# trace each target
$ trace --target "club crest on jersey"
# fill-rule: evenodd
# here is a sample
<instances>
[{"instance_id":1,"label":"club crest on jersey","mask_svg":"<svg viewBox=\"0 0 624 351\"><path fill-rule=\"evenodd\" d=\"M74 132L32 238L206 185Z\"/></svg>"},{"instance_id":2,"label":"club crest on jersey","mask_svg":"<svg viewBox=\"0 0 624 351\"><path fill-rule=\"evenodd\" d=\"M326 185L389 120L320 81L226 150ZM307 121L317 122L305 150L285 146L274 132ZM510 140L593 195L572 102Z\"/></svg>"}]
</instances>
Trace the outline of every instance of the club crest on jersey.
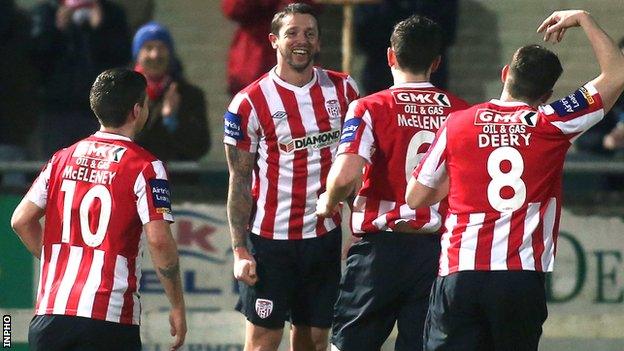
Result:
<instances>
[{"instance_id":1,"label":"club crest on jersey","mask_svg":"<svg viewBox=\"0 0 624 351\"><path fill-rule=\"evenodd\" d=\"M265 299L256 299L255 305L255 309L257 314L261 319L265 319L269 317L271 314L273 310L273 303L271 300Z\"/></svg>"},{"instance_id":2,"label":"club crest on jersey","mask_svg":"<svg viewBox=\"0 0 624 351\"><path fill-rule=\"evenodd\" d=\"M422 106L437 106L450 107L451 105L449 100L445 93L441 93L429 91L409 90L393 90L392 93L396 104L416 104Z\"/></svg>"},{"instance_id":3,"label":"club crest on jersey","mask_svg":"<svg viewBox=\"0 0 624 351\"><path fill-rule=\"evenodd\" d=\"M294 139L287 143L280 143L279 146L280 150L287 153L310 148L311 149L320 149L329 146L338 142L340 137L340 130L332 130L329 131L312 135Z\"/></svg>"},{"instance_id":4,"label":"club crest on jersey","mask_svg":"<svg viewBox=\"0 0 624 351\"><path fill-rule=\"evenodd\" d=\"M535 127L537 120L537 113L534 111L526 110L516 111L509 113L502 113L498 111L490 109L478 109L475 115L474 125L481 125L493 124L504 125L525 125L531 127Z\"/></svg>"},{"instance_id":5,"label":"club crest on jersey","mask_svg":"<svg viewBox=\"0 0 624 351\"><path fill-rule=\"evenodd\" d=\"M340 118L341 116L341 109L338 100L332 99L334 100L330 100L325 103L326 109L328 113L331 118Z\"/></svg>"},{"instance_id":6,"label":"club crest on jersey","mask_svg":"<svg viewBox=\"0 0 624 351\"><path fill-rule=\"evenodd\" d=\"M71 157L82 158L86 158L101 161L105 161L119 163L123 156L127 148L117 145L94 141L81 141L76 147Z\"/></svg>"}]
</instances>

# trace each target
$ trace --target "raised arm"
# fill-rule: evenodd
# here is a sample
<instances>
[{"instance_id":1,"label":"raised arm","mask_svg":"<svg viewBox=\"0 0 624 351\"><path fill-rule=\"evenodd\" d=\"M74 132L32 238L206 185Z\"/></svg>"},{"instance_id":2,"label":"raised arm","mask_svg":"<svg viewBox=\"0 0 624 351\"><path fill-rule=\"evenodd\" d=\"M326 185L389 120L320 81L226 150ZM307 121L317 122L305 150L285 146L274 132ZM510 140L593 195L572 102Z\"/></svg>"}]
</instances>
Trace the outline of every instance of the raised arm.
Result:
<instances>
[{"instance_id":1,"label":"raised arm","mask_svg":"<svg viewBox=\"0 0 624 351\"><path fill-rule=\"evenodd\" d=\"M146 223L144 226L151 257L158 276L171 305L171 309L169 318L171 335L175 337L171 349L175 350L182 346L184 342L187 329L185 314L185 305L180 275L180 270L177 246L171 232L169 223L164 220L156 220Z\"/></svg>"},{"instance_id":2,"label":"raised arm","mask_svg":"<svg viewBox=\"0 0 624 351\"><path fill-rule=\"evenodd\" d=\"M256 154L241 150L234 146L225 144L225 150L229 173L229 183L227 205L228 220L234 257L234 275L236 279L242 281L247 284L252 285L256 283L258 279L256 273L256 263L253 257L249 252L247 248L247 238L249 234L249 223L253 204L253 200L251 194L252 174L255 163Z\"/></svg>"},{"instance_id":3,"label":"raised arm","mask_svg":"<svg viewBox=\"0 0 624 351\"><path fill-rule=\"evenodd\" d=\"M565 11L557 11L550 15L539 27L537 31L544 34L544 40L557 42L561 41L567 29L573 27L582 27L591 45L598 63L600 67L601 73L591 82L597 90L602 99L605 113L611 109L624 89L624 56L618 47L605 31L602 29L588 12L580 10L569 10Z\"/></svg>"}]
</instances>

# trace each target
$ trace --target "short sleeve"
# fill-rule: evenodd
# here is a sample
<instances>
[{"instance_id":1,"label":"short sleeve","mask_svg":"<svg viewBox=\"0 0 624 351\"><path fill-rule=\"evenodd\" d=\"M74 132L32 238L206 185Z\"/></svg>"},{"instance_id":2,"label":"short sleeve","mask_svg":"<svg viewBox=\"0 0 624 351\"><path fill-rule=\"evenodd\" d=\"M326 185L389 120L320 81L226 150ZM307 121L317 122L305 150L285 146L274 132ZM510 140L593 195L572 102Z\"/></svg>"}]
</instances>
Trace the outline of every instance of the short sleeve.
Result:
<instances>
[{"instance_id":1,"label":"short sleeve","mask_svg":"<svg viewBox=\"0 0 624 351\"><path fill-rule=\"evenodd\" d=\"M51 173L52 164L54 156L45 166L33 183L26 196L27 199L32 202L40 208L45 209L47 204L48 187Z\"/></svg>"},{"instance_id":2,"label":"short sleeve","mask_svg":"<svg viewBox=\"0 0 624 351\"><path fill-rule=\"evenodd\" d=\"M250 102L247 93L241 92L234 97L228 108L224 116L224 143L235 146L240 149L251 152L257 152L258 140L259 122L255 110Z\"/></svg>"},{"instance_id":3,"label":"short sleeve","mask_svg":"<svg viewBox=\"0 0 624 351\"><path fill-rule=\"evenodd\" d=\"M136 204L138 213L143 225L154 220L165 220L170 222L174 222L171 203L171 197L166 169L161 161L157 160L147 164L146 165L136 179L134 187L134 192L137 198Z\"/></svg>"},{"instance_id":4,"label":"short sleeve","mask_svg":"<svg viewBox=\"0 0 624 351\"><path fill-rule=\"evenodd\" d=\"M365 107L361 100L356 100L349 105L342 131L339 148L338 149L338 154L348 153L360 155L369 163L371 163L372 153L375 147L375 142L372 130L372 122L370 113Z\"/></svg>"}]
</instances>

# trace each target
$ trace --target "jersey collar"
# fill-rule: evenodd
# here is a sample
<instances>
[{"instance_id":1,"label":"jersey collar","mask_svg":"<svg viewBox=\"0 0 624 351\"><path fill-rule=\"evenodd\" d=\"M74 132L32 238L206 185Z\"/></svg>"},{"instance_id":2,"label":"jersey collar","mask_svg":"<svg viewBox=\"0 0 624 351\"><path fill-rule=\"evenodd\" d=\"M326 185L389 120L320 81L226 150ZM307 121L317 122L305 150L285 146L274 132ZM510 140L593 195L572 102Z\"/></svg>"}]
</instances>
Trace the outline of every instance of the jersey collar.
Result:
<instances>
[{"instance_id":1,"label":"jersey collar","mask_svg":"<svg viewBox=\"0 0 624 351\"><path fill-rule=\"evenodd\" d=\"M306 83L304 86L300 87L294 85L287 82L283 80L275 73L276 66L269 71L269 77L279 85L289 90L293 91L297 93L307 93L312 86L317 82L318 78L317 68L315 66L313 72L313 76L310 82Z\"/></svg>"},{"instance_id":2,"label":"jersey collar","mask_svg":"<svg viewBox=\"0 0 624 351\"><path fill-rule=\"evenodd\" d=\"M407 83L402 83L391 86L390 89L405 88L434 88L435 86L429 82L405 82Z\"/></svg>"},{"instance_id":3,"label":"jersey collar","mask_svg":"<svg viewBox=\"0 0 624 351\"><path fill-rule=\"evenodd\" d=\"M498 99L492 99L491 98L490 103L500 106L505 107L523 107L523 106L532 108L531 106L523 102L517 101L502 101Z\"/></svg>"},{"instance_id":4,"label":"jersey collar","mask_svg":"<svg viewBox=\"0 0 624 351\"><path fill-rule=\"evenodd\" d=\"M94 134L95 138L96 137L104 139L115 140L131 141L133 140L129 138L121 135L109 133L99 131Z\"/></svg>"}]
</instances>

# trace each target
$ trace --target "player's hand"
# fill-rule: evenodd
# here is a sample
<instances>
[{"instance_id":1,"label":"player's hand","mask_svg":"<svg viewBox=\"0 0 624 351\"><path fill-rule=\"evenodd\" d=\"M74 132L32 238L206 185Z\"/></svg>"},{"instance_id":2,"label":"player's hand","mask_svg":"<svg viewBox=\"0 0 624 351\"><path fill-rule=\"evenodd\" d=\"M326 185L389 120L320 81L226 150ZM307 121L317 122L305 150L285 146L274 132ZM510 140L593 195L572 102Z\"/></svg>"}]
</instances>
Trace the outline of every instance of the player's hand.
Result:
<instances>
[{"instance_id":1,"label":"player's hand","mask_svg":"<svg viewBox=\"0 0 624 351\"><path fill-rule=\"evenodd\" d=\"M91 9L90 14L89 20L90 26L94 29L98 28L101 24L103 19L103 10L102 6L99 2L95 2Z\"/></svg>"},{"instance_id":2,"label":"player's hand","mask_svg":"<svg viewBox=\"0 0 624 351\"><path fill-rule=\"evenodd\" d=\"M320 217L331 217L339 210L339 206L337 205L330 208L328 202L328 197L326 192L323 192L319 197L317 201L316 210L316 215Z\"/></svg>"},{"instance_id":3,"label":"player's hand","mask_svg":"<svg viewBox=\"0 0 624 351\"><path fill-rule=\"evenodd\" d=\"M255 285L258 280L258 277L256 273L256 262L252 255L250 255L246 248L238 248L234 250L234 275L236 279L243 282L248 285L252 286Z\"/></svg>"},{"instance_id":4,"label":"player's hand","mask_svg":"<svg viewBox=\"0 0 624 351\"><path fill-rule=\"evenodd\" d=\"M170 348L170 351L174 351L179 349L184 343L187 330L185 312L184 305L180 308L172 308L169 315L170 331L171 336L175 337L174 341Z\"/></svg>"},{"instance_id":5,"label":"player's hand","mask_svg":"<svg viewBox=\"0 0 624 351\"><path fill-rule=\"evenodd\" d=\"M164 119L175 114L178 112L180 102L181 98L177 90L177 83L172 82L165 93L163 99L163 104L161 112Z\"/></svg>"},{"instance_id":6,"label":"player's hand","mask_svg":"<svg viewBox=\"0 0 624 351\"><path fill-rule=\"evenodd\" d=\"M537 30L538 33L544 33L544 41L560 42L562 40L565 33L568 28L581 26L581 21L590 15L585 11L581 10L567 10L565 11L554 11L549 17L544 20Z\"/></svg>"}]
</instances>

